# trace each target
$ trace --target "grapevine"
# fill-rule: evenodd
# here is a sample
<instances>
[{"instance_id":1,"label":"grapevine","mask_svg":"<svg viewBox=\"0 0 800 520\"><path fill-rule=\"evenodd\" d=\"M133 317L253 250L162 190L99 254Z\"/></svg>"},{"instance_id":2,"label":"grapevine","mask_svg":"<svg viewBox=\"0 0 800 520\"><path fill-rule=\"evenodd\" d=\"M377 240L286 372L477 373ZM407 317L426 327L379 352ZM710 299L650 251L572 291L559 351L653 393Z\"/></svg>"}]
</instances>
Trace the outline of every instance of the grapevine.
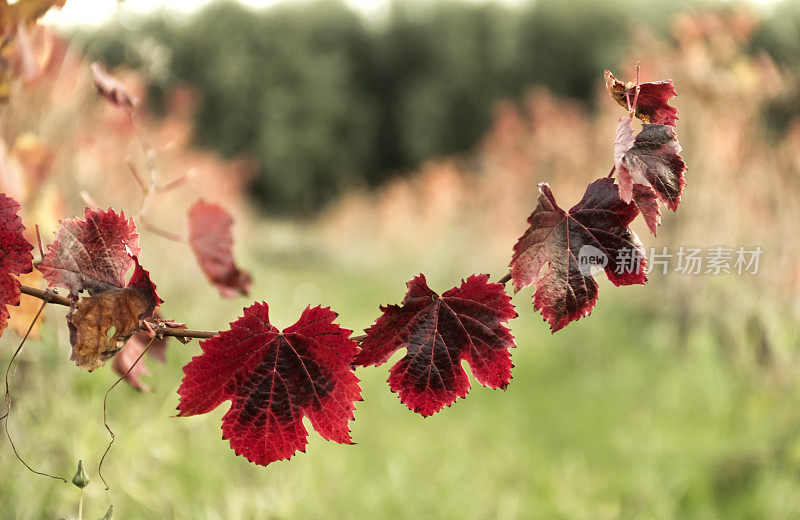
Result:
<instances>
[{"instance_id":1,"label":"grapevine","mask_svg":"<svg viewBox=\"0 0 800 520\"><path fill-rule=\"evenodd\" d=\"M283 329L271 324L267 302L254 302L224 331L196 330L159 314L160 298L145 266L147 257L139 245L139 227L189 245L203 273L223 297L249 293L252 277L233 260L232 216L216 203L199 200L188 210L188 238L159 229L147 221L147 210L157 195L186 180L182 178L161 186L145 136L139 136L146 155L148 175L142 175L132 163L128 167L142 189L142 204L129 216L119 210L87 207L83 216L62 220L46 252L39 239L39 257L34 263L33 246L24 236L19 204L6 194L0 194L0 336L6 327L9 306L19 305L21 293L66 308L73 362L90 372L112 361L128 382L143 390L137 376L143 355L170 337L186 342L199 338L201 352L184 367L177 408L180 417L207 413L229 400L231 406L222 421L222 431L235 453L260 466L290 458L307 446L304 416L324 439L352 445L349 427L362 396L356 369L384 364L397 350L406 349L405 356L389 369L388 386L410 410L427 417L467 396L471 383L461 361L466 361L475 380L486 388L505 389L513 379L510 349L517 345L507 323L518 316L510 295L532 286L532 304L554 332L592 313L599 295L595 274L602 270L614 286L646 284L647 260L644 245L629 225L640 215L654 236L661 223L661 205L675 212L683 194L686 170L676 132L677 110L667 102L677 94L671 81L639 82L638 65L635 81L624 83L605 70L605 85L612 99L624 108L610 151L613 162L610 172L589 183L581 200L565 211L548 184L540 183L537 203L527 221L528 227L512 248L508 273L492 283L488 274L469 274L458 285L440 292L429 287L423 273L411 279L403 302L380 307L380 317L360 335L339 324L340 316L328 307L307 307L295 323ZM136 101L114 77L97 64L92 67L97 94L136 121L138 108ZM19 284L18 276L37 269L47 282L47 289ZM6 421L11 406L6 375ZM640 119L643 127L637 134L633 119Z\"/></svg>"}]
</instances>

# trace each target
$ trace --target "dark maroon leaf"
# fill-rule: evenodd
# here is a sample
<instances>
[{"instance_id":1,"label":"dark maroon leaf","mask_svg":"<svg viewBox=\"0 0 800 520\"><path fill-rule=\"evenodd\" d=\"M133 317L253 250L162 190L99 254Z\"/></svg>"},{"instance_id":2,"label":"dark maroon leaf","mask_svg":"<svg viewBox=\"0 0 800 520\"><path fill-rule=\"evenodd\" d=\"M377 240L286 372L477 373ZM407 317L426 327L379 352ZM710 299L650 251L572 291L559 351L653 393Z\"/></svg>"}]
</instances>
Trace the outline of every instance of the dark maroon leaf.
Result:
<instances>
[{"instance_id":1,"label":"dark maroon leaf","mask_svg":"<svg viewBox=\"0 0 800 520\"><path fill-rule=\"evenodd\" d=\"M635 133L631 124L633 117L629 115L620 118L615 137L614 150L615 169L618 173L620 187L622 198L627 201L633 200L654 236L657 234L657 229L661 223L661 215L657 195L649 184L640 184L634 183L629 170L625 165L626 161L625 157L634 146L636 142ZM630 157L626 160L630 164L636 164L636 158Z\"/></svg>"},{"instance_id":2,"label":"dark maroon leaf","mask_svg":"<svg viewBox=\"0 0 800 520\"><path fill-rule=\"evenodd\" d=\"M629 203L633 197L633 185L639 185L651 188L661 202L673 211L677 210L685 183L686 166L680 155L681 148L673 128L665 125L653 125L645 124L642 131L638 134L632 147L623 155L617 174L619 181L621 199Z\"/></svg>"},{"instance_id":3,"label":"dark maroon leaf","mask_svg":"<svg viewBox=\"0 0 800 520\"><path fill-rule=\"evenodd\" d=\"M381 306L383 314L366 332L367 337L361 345L362 351L356 356L355 365L379 365L387 361L394 352L401 348L407 348L407 354L391 368L388 382L391 388L410 409L424 416L431 415L466 395L470 387L467 375L460 363L466 359L476 380L483 385L492 388L506 388L510 381L512 364L509 349L515 346L513 337L504 323L517 316L502 283L489 283L489 275L474 275L440 296L429 288L422 274L408 282L408 291L401 305Z\"/></svg>"},{"instance_id":4,"label":"dark maroon leaf","mask_svg":"<svg viewBox=\"0 0 800 520\"><path fill-rule=\"evenodd\" d=\"M540 194L537 207L528 219L529 227L514 247L514 253L511 263L513 283L516 291L537 282L533 300L535 307L550 324L551 330L555 332L573 321L590 314L596 302L598 286L592 275L594 271L604 269L609 280L617 286L646 283L646 262L644 248L636 234L627 227L638 213L636 205L620 200L618 188L613 179L603 177L589 185L581 201L567 212L558 206L547 183L540 184Z\"/></svg>"}]
</instances>

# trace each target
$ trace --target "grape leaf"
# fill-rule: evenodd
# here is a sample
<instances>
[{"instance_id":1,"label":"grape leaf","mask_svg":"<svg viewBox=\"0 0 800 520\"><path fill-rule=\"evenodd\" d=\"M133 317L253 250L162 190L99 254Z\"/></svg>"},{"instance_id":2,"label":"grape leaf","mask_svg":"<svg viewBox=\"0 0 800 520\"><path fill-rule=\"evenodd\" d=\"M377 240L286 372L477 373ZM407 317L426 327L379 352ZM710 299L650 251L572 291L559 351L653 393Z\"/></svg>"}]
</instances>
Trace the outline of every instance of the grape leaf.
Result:
<instances>
[{"instance_id":1,"label":"grape leaf","mask_svg":"<svg viewBox=\"0 0 800 520\"><path fill-rule=\"evenodd\" d=\"M69 288L71 299L77 299L78 293L85 289L94 294L125 287L125 274L134 263L133 257L139 256L141 252L138 243L139 236L133 220L128 220L122 212L118 214L112 209L105 211L86 208L83 221L78 218L62 220L56 232L56 241L48 246L48 252L37 267L51 286L59 286Z\"/></svg>"},{"instance_id":2,"label":"grape leaf","mask_svg":"<svg viewBox=\"0 0 800 520\"><path fill-rule=\"evenodd\" d=\"M9 313L6 307L20 305L20 296L19 281L12 276L31 272L33 268L31 251L33 247L24 237L22 233L25 229L18 214L21 206L13 199L0 192L0 337L6 328Z\"/></svg>"},{"instance_id":3,"label":"grape leaf","mask_svg":"<svg viewBox=\"0 0 800 520\"><path fill-rule=\"evenodd\" d=\"M163 302L156 292L156 287L150 279L149 272L143 269L139 263L137 258L134 256L135 269L128 283L127 288L135 289L140 292L142 296L148 305L140 319L154 317L155 308Z\"/></svg>"},{"instance_id":4,"label":"grape leaf","mask_svg":"<svg viewBox=\"0 0 800 520\"><path fill-rule=\"evenodd\" d=\"M635 137L634 145L623 154L618 171L619 190L622 201L631 202L634 184L651 188L661 203L665 205L674 212L679 204L685 182L686 165L680 155L681 148L673 127L665 125L645 124L642 131Z\"/></svg>"},{"instance_id":5,"label":"grape leaf","mask_svg":"<svg viewBox=\"0 0 800 520\"><path fill-rule=\"evenodd\" d=\"M619 196L619 190L613 179L602 178L589 185L581 201L567 212L558 206L548 184L539 184L540 192L537 206L528 219L529 227L515 245L511 265L514 286L517 291L537 282L533 300L535 308L540 311L554 333L570 322L590 314L596 302L598 286L592 275L594 271L604 267L608 279L615 285L646 284L646 261L644 248L636 234L627 227L639 212L634 204L624 202Z\"/></svg>"},{"instance_id":6,"label":"grape leaf","mask_svg":"<svg viewBox=\"0 0 800 520\"><path fill-rule=\"evenodd\" d=\"M138 234L132 220L126 219L124 213L117 214L112 208L106 211L86 208L83 220L77 218L62 221L57 229L55 242L48 247L48 252L38 267L51 286L66 286L76 304L67 317L73 351L72 358L81 367L91 371L101 366L118 352L133 333L139 330L140 320L153 316L154 310L161 302L147 272L139 264L137 256L141 251L138 244ZM127 285L125 281L126 273L131 266L135 268ZM85 289L91 295L78 301L78 294Z\"/></svg>"},{"instance_id":7,"label":"grape leaf","mask_svg":"<svg viewBox=\"0 0 800 520\"><path fill-rule=\"evenodd\" d=\"M91 64L94 85L98 94L104 98L110 103L116 106L126 108L131 108L137 103L127 91L121 82L104 69L100 63L95 62Z\"/></svg>"},{"instance_id":8,"label":"grape leaf","mask_svg":"<svg viewBox=\"0 0 800 520\"><path fill-rule=\"evenodd\" d=\"M161 302L149 277L149 273L143 269L134 256L136 268L127 287L120 289L114 289L82 298L67 318L73 350L71 358L80 367L91 371L105 364L105 362L119 352L133 334L140 329L139 324L141 320L152 316L155 308Z\"/></svg>"},{"instance_id":9,"label":"grape leaf","mask_svg":"<svg viewBox=\"0 0 800 520\"><path fill-rule=\"evenodd\" d=\"M470 387L470 382L460 362L466 360L475 379L484 386L505 389L510 381L512 364L509 349L515 346L513 337L504 323L517 316L503 285L498 283L490 283L488 275L474 275L440 296L428 287L425 277L421 274L408 282L408 291L401 305L381 306L382 315L368 330L354 364L363 366L384 364L397 349L406 348L407 354L391 368L388 381L392 391L398 393L402 402L410 409L424 416L428 416L466 396Z\"/></svg>"},{"instance_id":10,"label":"grape leaf","mask_svg":"<svg viewBox=\"0 0 800 520\"><path fill-rule=\"evenodd\" d=\"M252 280L250 274L239 269L234 263L232 250L233 244L232 229L233 219L224 209L217 205L198 200L191 207L188 214L189 242L200 266L209 281L214 284L223 297L232 297L237 293L247 296Z\"/></svg>"},{"instance_id":11,"label":"grape leaf","mask_svg":"<svg viewBox=\"0 0 800 520\"><path fill-rule=\"evenodd\" d=\"M632 125L632 116L628 115L620 118L615 136L614 151L615 170L624 178L620 183L620 190L623 191L622 182L628 183L624 186L624 190L631 190L630 197L626 200L627 192L622 194L623 201L630 202L631 198L644 218L652 234L657 236L657 229L661 223L661 215L656 194L649 184L635 184L631 187L632 182L629 171L624 165L625 156L634 146L636 138Z\"/></svg>"},{"instance_id":12,"label":"grape leaf","mask_svg":"<svg viewBox=\"0 0 800 520\"><path fill-rule=\"evenodd\" d=\"M333 323L337 315L327 307L305 308L298 322L281 332L269 322L268 305L262 302L254 304L244 310L244 315L230 325L230 329L201 342L202 354L193 358L184 368L185 376L179 389L179 417L207 413L228 399L232 403L222 422L223 439L228 439L233 451L262 466L278 460L291 458L297 450L305 451L307 433L302 421L304 414L323 438L341 443L351 443L348 424L354 415L354 402L361 399L359 382L350 365L358 349L356 342L350 339L351 331Z\"/></svg>"},{"instance_id":13,"label":"grape leaf","mask_svg":"<svg viewBox=\"0 0 800 520\"><path fill-rule=\"evenodd\" d=\"M676 109L668 104L668 100L677 96L672 80L640 83L640 88L635 115L645 123L660 124L664 125L675 126L678 118ZM624 108L628 108L628 102L633 103L636 92L635 84L631 82L625 83L615 78L609 70L605 70L604 74L607 90L614 100L618 102Z\"/></svg>"}]
</instances>

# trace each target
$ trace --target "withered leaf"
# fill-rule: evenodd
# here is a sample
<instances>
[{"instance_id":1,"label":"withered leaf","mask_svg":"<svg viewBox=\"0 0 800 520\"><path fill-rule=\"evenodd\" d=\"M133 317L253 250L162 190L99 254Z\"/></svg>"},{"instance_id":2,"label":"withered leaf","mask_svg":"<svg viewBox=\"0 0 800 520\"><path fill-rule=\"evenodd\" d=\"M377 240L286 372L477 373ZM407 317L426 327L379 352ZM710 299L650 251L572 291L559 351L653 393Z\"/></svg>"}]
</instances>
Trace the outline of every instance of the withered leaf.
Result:
<instances>
[{"instance_id":1,"label":"withered leaf","mask_svg":"<svg viewBox=\"0 0 800 520\"><path fill-rule=\"evenodd\" d=\"M68 318L73 350L71 359L80 367L91 371L103 365L121 349L133 333L139 329L139 316L145 312L150 304L142 292L134 288L127 288L115 291L108 291L81 299L75 311Z\"/></svg>"},{"instance_id":2,"label":"withered leaf","mask_svg":"<svg viewBox=\"0 0 800 520\"><path fill-rule=\"evenodd\" d=\"M151 317L155 309L161 302L149 277L149 273L141 267L136 257L132 257L136 267L127 287L103 292L82 298L67 318L73 350L71 358L80 367L91 371L101 366L121 350L133 333L139 330L140 320Z\"/></svg>"}]
</instances>

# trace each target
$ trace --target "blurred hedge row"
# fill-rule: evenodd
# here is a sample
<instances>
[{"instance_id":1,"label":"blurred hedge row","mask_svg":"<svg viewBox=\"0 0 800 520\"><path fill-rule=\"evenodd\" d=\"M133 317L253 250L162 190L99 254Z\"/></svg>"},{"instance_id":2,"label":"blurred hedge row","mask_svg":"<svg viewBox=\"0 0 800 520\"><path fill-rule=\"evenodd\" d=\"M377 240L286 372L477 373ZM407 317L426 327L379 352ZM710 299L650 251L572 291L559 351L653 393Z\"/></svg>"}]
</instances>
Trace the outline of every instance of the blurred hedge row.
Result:
<instances>
[{"instance_id":1,"label":"blurred hedge row","mask_svg":"<svg viewBox=\"0 0 800 520\"><path fill-rule=\"evenodd\" d=\"M533 85L545 85L560 94L588 100L604 69L619 64L632 31L640 24L665 32L672 12L697 2L561 0L539 0L526 6L458 1L395 1L386 16L368 20L343 4L329 1L287 4L255 12L230 1L212 4L189 18L178 19L166 14L136 21L121 21L96 31L76 35L89 53L113 66L123 62L148 72L156 107L161 95L176 81L193 83L204 97L197 118L197 140L227 156L246 151L258 160L260 169L253 191L268 212L310 212L350 185L373 185L417 166L424 158L470 149L487 128L495 100L518 97Z\"/></svg>"}]
</instances>

